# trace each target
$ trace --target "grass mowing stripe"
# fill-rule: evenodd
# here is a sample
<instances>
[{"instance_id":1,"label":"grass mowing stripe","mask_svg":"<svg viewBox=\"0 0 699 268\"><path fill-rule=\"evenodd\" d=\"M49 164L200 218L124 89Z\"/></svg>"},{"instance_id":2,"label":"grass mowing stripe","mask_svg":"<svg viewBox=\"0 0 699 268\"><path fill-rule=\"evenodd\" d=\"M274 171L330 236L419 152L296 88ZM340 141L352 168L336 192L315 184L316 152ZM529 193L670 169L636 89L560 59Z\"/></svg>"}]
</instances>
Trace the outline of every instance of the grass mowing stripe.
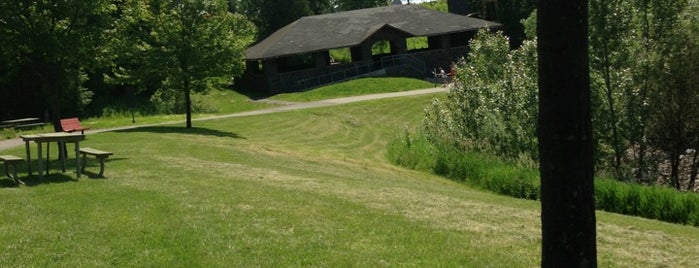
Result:
<instances>
[{"instance_id":1,"label":"grass mowing stripe","mask_svg":"<svg viewBox=\"0 0 699 268\"><path fill-rule=\"evenodd\" d=\"M422 118L422 108L433 96L386 100L242 118L197 122L194 129L166 126L90 135L84 145L116 152L107 163L106 179L72 180L70 174L51 174L44 183L16 188L0 188L5 208L1 212L0 266L171 266L180 267L243 266L387 266L532 267L539 263L539 203L489 194L442 178L392 166L383 157L386 142L405 126L415 127ZM699 265L693 256L699 244L699 236L694 228L599 212L599 240L600 264L604 266L641 267L655 266L692 267ZM21 156L23 147L7 151Z\"/></svg>"}]
</instances>

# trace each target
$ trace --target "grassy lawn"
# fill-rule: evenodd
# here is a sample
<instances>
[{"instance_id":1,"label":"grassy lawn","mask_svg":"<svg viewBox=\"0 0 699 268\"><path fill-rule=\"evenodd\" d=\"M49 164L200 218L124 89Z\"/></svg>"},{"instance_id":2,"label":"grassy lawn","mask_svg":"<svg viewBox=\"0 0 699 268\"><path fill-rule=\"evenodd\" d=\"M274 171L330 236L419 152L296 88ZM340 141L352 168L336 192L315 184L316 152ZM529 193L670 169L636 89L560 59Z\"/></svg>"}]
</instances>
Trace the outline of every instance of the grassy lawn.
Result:
<instances>
[{"instance_id":1,"label":"grassy lawn","mask_svg":"<svg viewBox=\"0 0 699 268\"><path fill-rule=\"evenodd\" d=\"M304 92L296 93L290 93L278 94L269 98L275 100L298 102L302 102L315 101L333 98L346 97L371 94L404 91L436 87L434 84L423 80L408 78L364 78L362 79L352 80L342 83L321 87Z\"/></svg>"},{"instance_id":2,"label":"grassy lawn","mask_svg":"<svg viewBox=\"0 0 699 268\"><path fill-rule=\"evenodd\" d=\"M9 178L0 180L0 198L3 202L0 218L0 267L40 266L79 267L115 266L126 267L286 267L310 266L331 267L530 267L539 265L540 243L539 204L478 191L440 177L395 167L385 159L386 144L406 126L415 127L422 119L422 110L435 95L389 99L255 116L195 122L193 129L184 129L181 124L142 128L89 135L81 145L115 152L107 163L104 180L89 175L77 181L72 173L55 172L41 180L25 177L28 186L11 187ZM600 212L598 216L598 247L600 267L699 267L699 232L696 228ZM1 153L24 155L23 148L15 148ZM89 161L88 171L97 172L96 161Z\"/></svg>"}]
</instances>

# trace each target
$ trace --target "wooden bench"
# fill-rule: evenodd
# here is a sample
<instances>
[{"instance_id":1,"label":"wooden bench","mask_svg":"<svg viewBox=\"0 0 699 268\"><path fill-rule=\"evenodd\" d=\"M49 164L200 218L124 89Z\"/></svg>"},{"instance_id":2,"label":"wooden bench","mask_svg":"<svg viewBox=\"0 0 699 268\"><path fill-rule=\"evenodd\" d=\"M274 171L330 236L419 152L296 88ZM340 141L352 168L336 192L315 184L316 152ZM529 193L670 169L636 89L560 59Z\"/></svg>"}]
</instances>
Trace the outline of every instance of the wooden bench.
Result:
<instances>
[{"instance_id":1,"label":"wooden bench","mask_svg":"<svg viewBox=\"0 0 699 268\"><path fill-rule=\"evenodd\" d=\"M86 166L87 155L91 155L96 157L100 162L100 168L99 177L103 177L105 159L114 154L112 152L108 152L95 149L87 147L83 148L80 148L79 150L82 157L82 171L84 171Z\"/></svg>"},{"instance_id":2,"label":"wooden bench","mask_svg":"<svg viewBox=\"0 0 699 268\"><path fill-rule=\"evenodd\" d=\"M17 167L18 163L24 162L23 158L12 155L0 155L0 160L4 161L5 173L9 178L14 180L17 184L25 184L20 180L19 179L17 173ZM10 165L12 168L12 173L10 173Z\"/></svg>"},{"instance_id":3,"label":"wooden bench","mask_svg":"<svg viewBox=\"0 0 699 268\"><path fill-rule=\"evenodd\" d=\"M7 120L0 122L0 128L26 129L36 127L42 127L46 124L39 119L41 118L21 118L19 119Z\"/></svg>"},{"instance_id":4,"label":"wooden bench","mask_svg":"<svg viewBox=\"0 0 699 268\"><path fill-rule=\"evenodd\" d=\"M69 118L63 119L60 120L61 127L64 132L73 132L80 131L83 135L85 130L89 129L89 127L83 127L77 117L73 118Z\"/></svg>"}]
</instances>

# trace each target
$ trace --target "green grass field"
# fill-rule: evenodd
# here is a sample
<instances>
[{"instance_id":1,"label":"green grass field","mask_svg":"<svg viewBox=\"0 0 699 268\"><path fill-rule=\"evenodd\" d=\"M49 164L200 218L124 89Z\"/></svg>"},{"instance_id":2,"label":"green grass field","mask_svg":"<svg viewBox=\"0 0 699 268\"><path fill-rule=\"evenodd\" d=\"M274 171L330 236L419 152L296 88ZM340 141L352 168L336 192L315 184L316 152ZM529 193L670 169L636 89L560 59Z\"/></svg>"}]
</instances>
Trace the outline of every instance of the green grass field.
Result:
<instances>
[{"instance_id":1,"label":"green grass field","mask_svg":"<svg viewBox=\"0 0 699 268\"><path fill-rule=\"evenodd\" d=\"M362 79L352 80L342 83L334 84L318 88L304 92L279 94L271 97L270 99L275 100L298 102L302 102L315 101L327 99L380 93L405 91L435 87L433 83L421 80L409 78L364 78Z\"/></svg>"},{"instance_id":2,"label":"green grass field","mask_svg":"<svg viewBox=\"0 0 699 268\"><path fill-rule=\"evenodd\" d=\"M440 177L393 166L385 158L387 143L407 126L412 128L420 124L423 109L436 95L389 99L255 116L195 122L192 130L177 124L92 134L81 145L115 152L114 156L108 160L104 178L94 178L93 172L77 181L72 172L62 173L55 165L52 174L39 181L36 177L24 178L28 186L13 187L9 179L0 179L0 198L3 204L0 213L0 267L103 267L292 267L305 266L328 267L537 267L540 260L540 224L539 203L490 194ZM600 267L699 267L699 232L697 228L598 212L598 247ZM0 152L24 156L22 147ZM87 171L97 172L95 161L91 161Z\"/></svg>"}]
</instances>

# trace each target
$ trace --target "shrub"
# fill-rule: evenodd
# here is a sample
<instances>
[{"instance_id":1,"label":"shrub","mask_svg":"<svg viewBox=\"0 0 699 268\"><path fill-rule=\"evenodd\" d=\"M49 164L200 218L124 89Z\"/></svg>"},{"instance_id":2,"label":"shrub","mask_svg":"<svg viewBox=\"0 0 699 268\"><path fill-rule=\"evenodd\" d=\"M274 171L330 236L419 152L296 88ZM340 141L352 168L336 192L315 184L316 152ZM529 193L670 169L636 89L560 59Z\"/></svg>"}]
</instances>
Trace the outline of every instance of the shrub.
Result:
<instances>
[{"instance_id":1,"label":"shrub","mask_svg":"<svg viewBox=\"0 0 699 268\"><path fill-rule=\"evenodd\" d=\"M699 226L699 195L692 193L679 192L673 189L655 186L646 186L615 181L608 179L599 179L595 181L595 200L597 209L603 210L616 213L660 220L668 222Z\"/></svg>"},{"instance_id":2,"label":"shrub","mask_svg":"<svg viewBox=\"0 0 699 268\"><path fill-rule=\"evenodd\" d=\"M425 135L421 134L411 135L407 127L406 127L403 133L397 135L393 140L388 143L387 158L392 162L398 165L417 170L427 171L431 170L434 165L435 159L433 146L426 140Z\"/></svg>"},{"instance_id":3,"label":"shrub","mask_svg":"<svg viewBox=\"0 0 699 268\"><path fill-rule=\"evenodd\" d=\"M506 161L487 154L457 149L459 147L443 144L431 144L425 137L424 133L416 133L414 137L406 130L393 141L389 143L388 156L392 162L409 168L423 170L430 170L435 173L457 181L462 181L474 187L518 198L538 200L540 196L540 183L538 170L529 163L521 165ZM615 213L636 216L669 222L699 226L699 195L692 193L679 192L674 189L656 186L647 186L621 182L606 178L595 180L595 203L597 209Z\"/></svg>"}]
</instances>

